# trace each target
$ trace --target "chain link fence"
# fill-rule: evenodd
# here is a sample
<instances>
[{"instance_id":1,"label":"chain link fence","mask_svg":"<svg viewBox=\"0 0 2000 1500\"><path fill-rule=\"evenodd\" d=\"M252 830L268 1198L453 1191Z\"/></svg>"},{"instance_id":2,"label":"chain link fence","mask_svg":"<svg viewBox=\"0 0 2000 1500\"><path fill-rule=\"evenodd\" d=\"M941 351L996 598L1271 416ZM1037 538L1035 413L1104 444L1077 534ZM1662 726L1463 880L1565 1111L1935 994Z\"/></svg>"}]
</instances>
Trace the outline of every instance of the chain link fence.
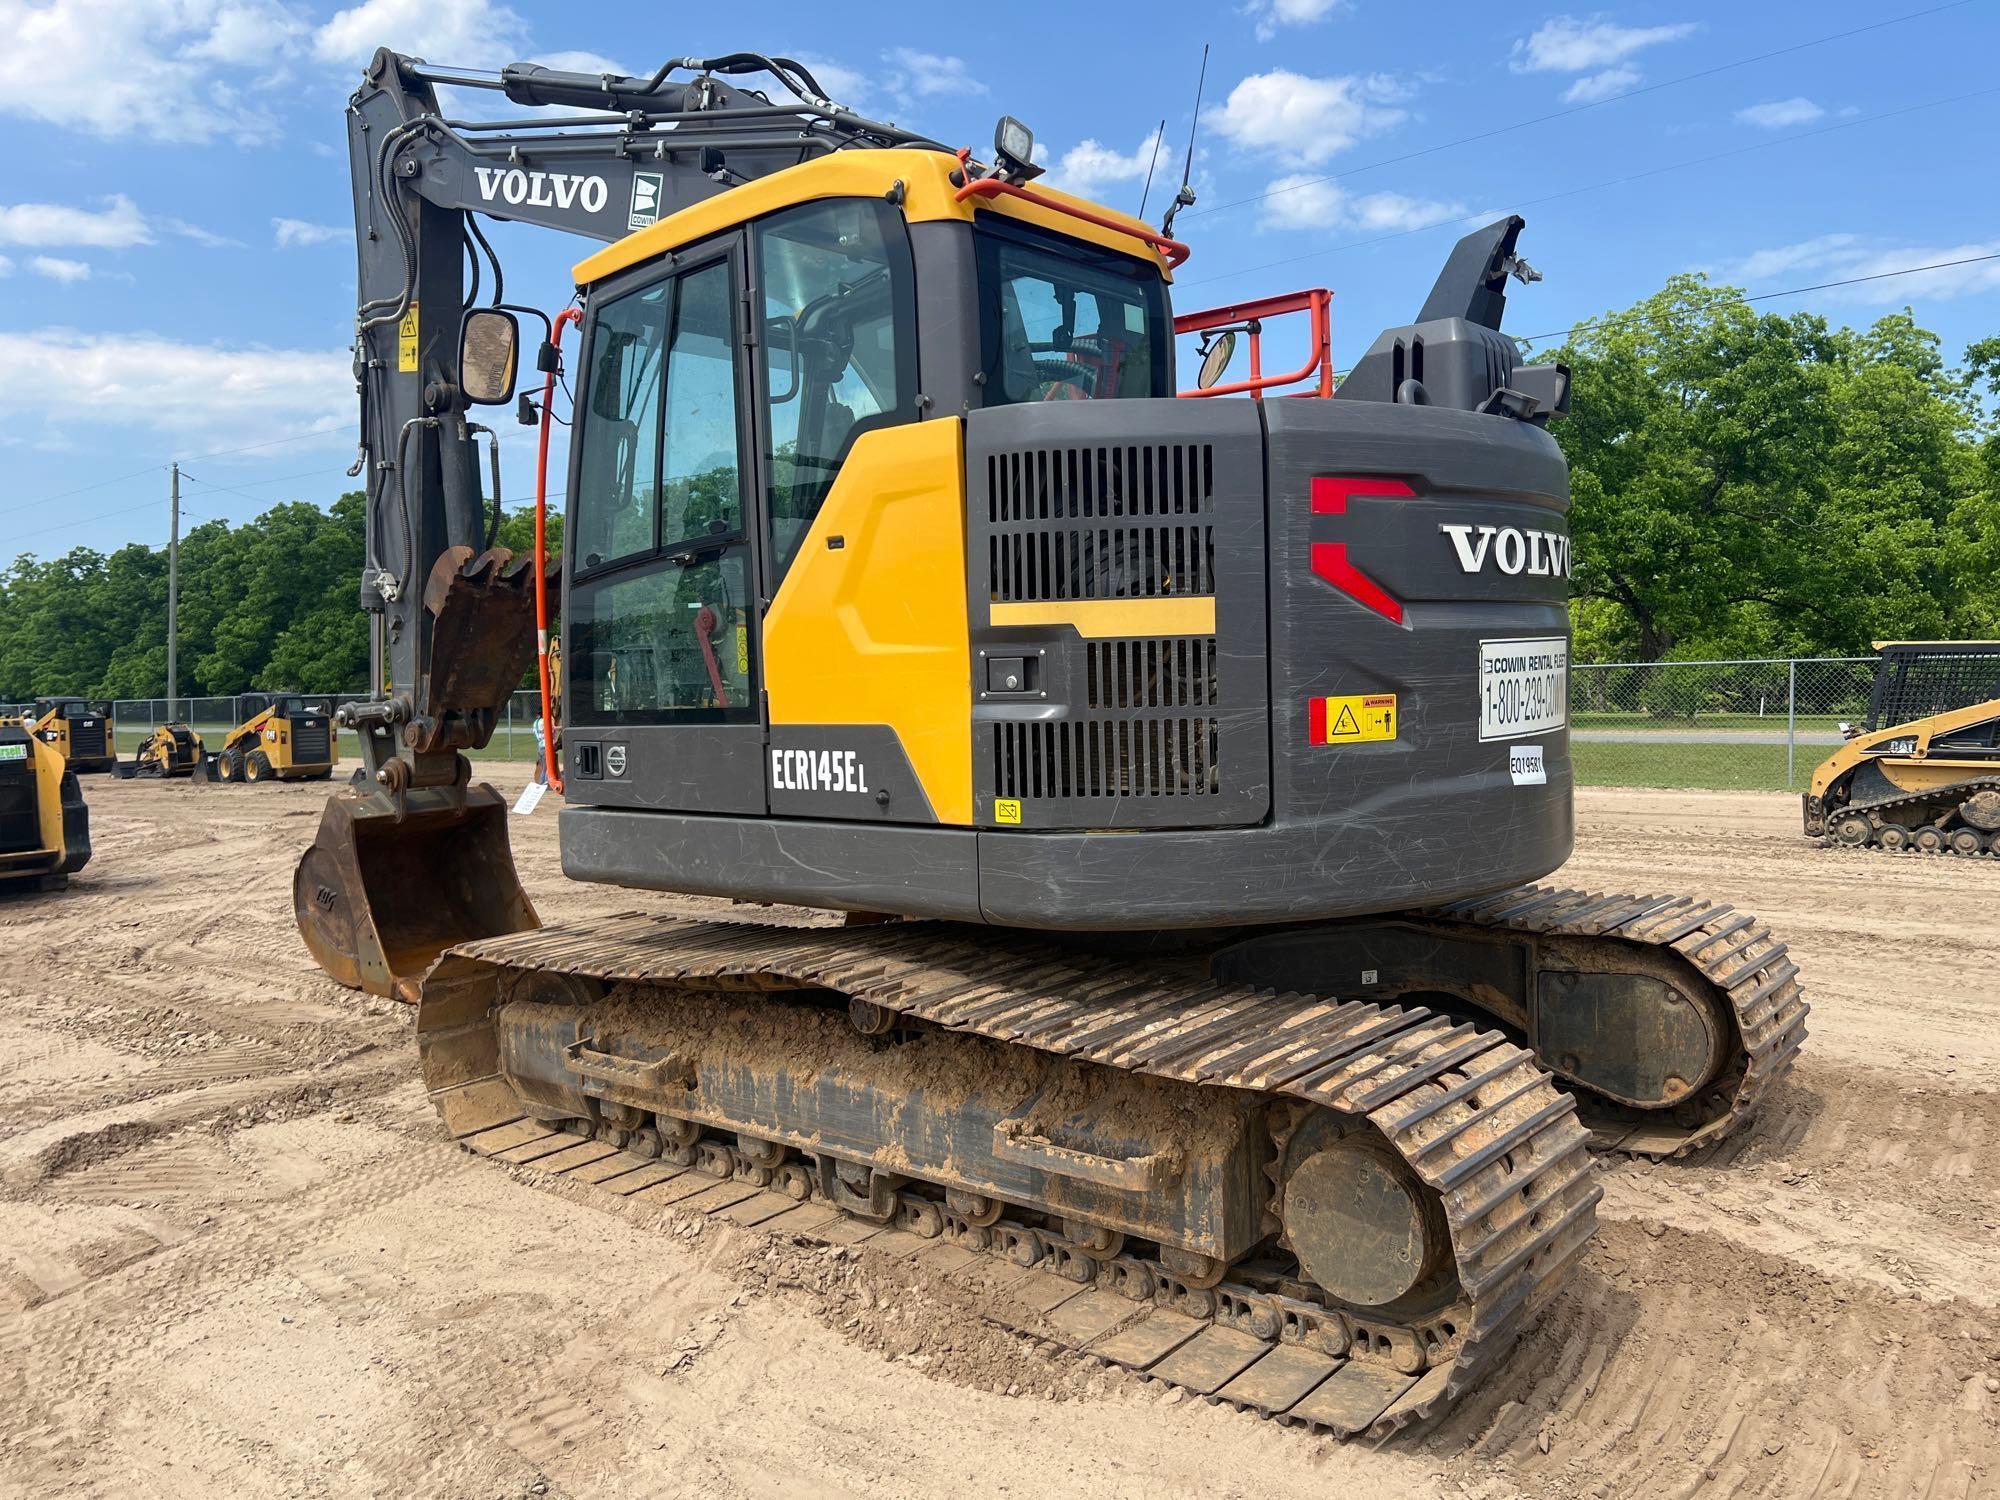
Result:
<instances>
[{"instance_id":1,"label":"chain link fence","mask_svg":"<svg viewBox=\"0 0 2000 1500\"><path fill-rule=\"evenodd\" d=\"M1587 785L1780 791L1800 789L1826 753L1841 742L1841 722L1860 723L1867 714L1875 657L1596 664L1572 663L1569 684L1572 753L1578 782ZM217 741L232 724L233 698L118 699L114 706L120 752L129 756L158 723L180 722ZM536 691L515 692L483 757L531 762L535 753L532 725L540 710ZM333 706L365 695L345 692L311 700ZM343 735L343 754L356 754L351 737Z\"/></svg>"},{"instance_id":2,"label":"chain link fence","mask_svg":"<svg viewBox=\"0 0 2000 1500\"><path fill-rule=\"evenodd\" d=\"M234 697L191 697L111 700L119 753L128 759L160 723L176 722L191 727L210 746L220 745L223 736L236 726ZM472 757L531 762L536 754L532 726L539 713L539 694L532 689L514 692L489 745ZM333 709L344 703L365 699L366 693L356 692L304 696L308 703ZM359 755L351 731L340 732L341 756L352 759ZM30 710L32 705L0 704L0 718Z\"/></svg>"},{"instance_id":3,"label":"chain link fence","mask_svg":"<svg viewBox=\"0 0 2000 1500\"><path fill-rule=\"evenodd\" d=\"M1821 760L1840 743L1842 722L1861 723L1867 715L1876 657L1571 665L1570 672L1571 747L1577 779L1582 785L1798 791Z\"/></svg>"}]
</instances>

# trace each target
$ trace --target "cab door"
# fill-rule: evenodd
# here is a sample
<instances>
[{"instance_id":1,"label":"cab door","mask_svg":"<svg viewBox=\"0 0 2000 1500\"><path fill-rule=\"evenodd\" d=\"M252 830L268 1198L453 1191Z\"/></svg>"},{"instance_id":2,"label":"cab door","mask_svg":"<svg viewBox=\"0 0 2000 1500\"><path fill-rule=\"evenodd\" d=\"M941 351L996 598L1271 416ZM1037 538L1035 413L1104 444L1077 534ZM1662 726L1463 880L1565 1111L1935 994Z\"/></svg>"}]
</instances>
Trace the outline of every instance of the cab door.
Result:
<instances>
[{"instance_id":1,"label":"cab door","mask_svg":"<svg viewBox=\"0 0 2000 1500\"><path fill-rule=\"evenodd\" d=\"M579 389L565 552L566 790L570 801L693 812L761 815L766 807L757 609L758 543L748 432L749 393L741 314L744 279L740 236L732 235L679 253L665 273L657 265L597 289Z\"/></svg>"}]
</instances>

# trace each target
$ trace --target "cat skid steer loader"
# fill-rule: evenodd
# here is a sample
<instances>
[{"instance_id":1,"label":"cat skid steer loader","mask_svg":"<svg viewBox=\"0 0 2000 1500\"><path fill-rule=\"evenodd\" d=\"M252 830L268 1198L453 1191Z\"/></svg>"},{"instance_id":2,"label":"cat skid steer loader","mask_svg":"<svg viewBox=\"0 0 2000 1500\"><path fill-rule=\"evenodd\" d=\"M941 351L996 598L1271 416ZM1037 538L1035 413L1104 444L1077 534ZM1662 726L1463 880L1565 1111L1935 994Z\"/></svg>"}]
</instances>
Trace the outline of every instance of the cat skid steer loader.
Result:
<instances>
[{"instance_id":1,"label":"cat skid steer loader","mask_svg":"<svg viewBox=\"0 0 2000 1500\"><path fill-rule=\"evenodd\" d=\"M447 1128L475 1149L802 1232L928 1237L1034 1277L1024 1328L1250 1408L1341 1432L1386 1431L1444 1407L1485 1374L1562 1281L1593 1228L1591 1145L1671 1157L1734 1130L1789 1067L1805 1033L1796 965L1761 924L1709 899L1533 887L1571 852L1565 463L1545 424L1566 409L1566 371L1522 364L1500 325L1522 220L1506 218L1460 241L1413 324L1382 333L1335 392L1325 292L1173 315L1169 282L1189 249L1161 228L1040 184L1027 129L1003 119L989 162L842 108L797 62L754 54L674 61L648 77L445 70L379 52L347 112L361 277L355 367L370 501L361 603L380 618L388 691L340 712L360 737L364 773L333 797L295 877L295 912L313 957L343 983L415 1001L423 1074ZM509 855L505 802L470 767L546 638L556 589L563 629L560 844L570 878L746 902L707 921L642 913L542 929ZM501 488L482 485L476 408L513 402L524 318L547 330L534 357L544 473L559 378L575 376L561 566L492 548ZM490 258L480 213L600 239L556 319L474 294L465 267ZM1311 325L1306 399L1274 399L1257 357L1264 320L1289 310ZM435 87L489 89L554 117L450 119ZM1207 340L1202 381L1177 389L1175 332ZM1235 335L1251 339L1252 377L1219 379ZM802 926L765 904L829 912Z\"/></svg>"},{"instance_id":2,"label":"cat skid steer loader","mask_svg":"<svg viewBox=\"0 0 2000 1500\"><path fill-rule=\"evenodd\" d=\"M58 747L16 722L0 723L0 897L23 888L58 891L91 857L88 814L75 773L69 769Z\"/></svg>"}]
</instances>

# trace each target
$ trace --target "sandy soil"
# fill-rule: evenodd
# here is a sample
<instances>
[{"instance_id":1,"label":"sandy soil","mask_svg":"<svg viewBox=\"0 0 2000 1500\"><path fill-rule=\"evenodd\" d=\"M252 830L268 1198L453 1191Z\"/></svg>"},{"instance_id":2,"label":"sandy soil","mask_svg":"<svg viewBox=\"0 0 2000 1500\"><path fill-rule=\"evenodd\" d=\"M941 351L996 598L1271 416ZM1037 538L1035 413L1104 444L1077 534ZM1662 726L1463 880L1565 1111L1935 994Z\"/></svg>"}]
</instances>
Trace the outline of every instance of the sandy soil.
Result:
<instances>
[{"instance_id":1,"label":"sandy soil","mask_svg":"<svg viewBox=\"0 0 2000 1500\"><path fill-rule=\"evenodd\" d=\"M313 832L324 787L214 789L89 781L98 858L68 893L0 903L0 1494L1187 1496L1975 1495L2000 1488L2000 985L2000 864L1819 851L1803 844L1789 798L1689 793L1585 793L1570 884L1703 891L1761 913L1793 947L1810 985L1813 1036L1795 1078L1750 1132L1687 1164L1606 1166L1602 1228L1578 1276L1499 1377L1436 1426L1375 1448L1308 1437L1020 1346L863 1253L802 1266L749 1231L666 1212L620 1211L467 1155L446 1142L417 1086L407 1010L341 992L310 966L289 921L290 866ZM523 874L548 921L649 903L560 879L551 807L514 827Z\"/></svg>"}]
</instances>

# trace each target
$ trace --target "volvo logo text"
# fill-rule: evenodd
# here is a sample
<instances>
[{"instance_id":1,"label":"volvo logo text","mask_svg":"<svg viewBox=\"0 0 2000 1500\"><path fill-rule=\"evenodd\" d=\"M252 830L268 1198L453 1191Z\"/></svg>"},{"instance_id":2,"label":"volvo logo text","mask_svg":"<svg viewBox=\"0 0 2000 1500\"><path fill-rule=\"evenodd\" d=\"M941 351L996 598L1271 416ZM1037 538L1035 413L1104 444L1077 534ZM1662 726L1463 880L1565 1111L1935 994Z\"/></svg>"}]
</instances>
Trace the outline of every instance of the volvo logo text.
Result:
<instances>
[{"instance_id":1,"label":"volvo logo text","mask_svg":"<svg viewBox=\"0 0 2000 1500\"><path fill-rule=\"evenodd\" d=\"M490 202L497 198L508 204L569 209L574 203L590 214L602 211L608 202L608 183L600 176L483 167L474 167L482 199Z\"/></svg>"},{"instance_id":2,"label":"volvo logo text","mask_svg":"<svg viewBox=\"0 0 2000 1500\"><path fill-rule=\"evenodd\" d=\"M1484 571L1490 561L1503 574L1570 578L1571 542L1567 535L1541 530L1444 522L1439 529L1451 542L1461 569L1470 575Z\"/></svg>"}]
</instances>

